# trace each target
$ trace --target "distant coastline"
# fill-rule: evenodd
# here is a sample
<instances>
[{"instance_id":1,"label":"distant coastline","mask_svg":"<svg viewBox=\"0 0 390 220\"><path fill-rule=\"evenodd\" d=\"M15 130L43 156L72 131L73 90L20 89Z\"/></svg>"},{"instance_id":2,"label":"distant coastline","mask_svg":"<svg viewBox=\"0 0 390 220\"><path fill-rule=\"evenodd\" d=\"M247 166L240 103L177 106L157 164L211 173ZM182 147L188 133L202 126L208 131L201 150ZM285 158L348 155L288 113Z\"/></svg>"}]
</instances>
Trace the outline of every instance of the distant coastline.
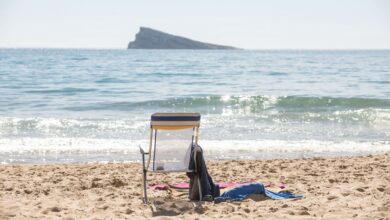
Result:
<instances>
[{"instance_id":1,"label":"distant coastline","mask_svg":"<svg viewBox=\"0 0 390 220\"><path fill-rule=\"evenodd\" d=\"M204 49L215 50L213 49L222 50L226 50L239 49L231 46L220 45L202 42L193 40L183 37L170 34L150 28L144 27L140 27L140 29L136 36L135 40L129 43L127 49Z\"/></svg>"},{"instance_id":2,"label":"distant coastline","mask_svg":"<svg viewBox=\"0 0 390 220\"><path fill-rule=\"evenodd\" d=\"M341 51L339 52L346 51L358 51L356 52L362 51L360 52L369 51L390 51L390 48L386 49L387 48L335 48L331 49L311 48L302 48L304 49L296 48L236 48L231 50L226 50L229 51L235 51L239 50L252 51L272 51L276 52L281 51ZM123 47L0 47L0 50L115 50L127 50L127 48L123 49Z\"/></svg>"}]
</instances>

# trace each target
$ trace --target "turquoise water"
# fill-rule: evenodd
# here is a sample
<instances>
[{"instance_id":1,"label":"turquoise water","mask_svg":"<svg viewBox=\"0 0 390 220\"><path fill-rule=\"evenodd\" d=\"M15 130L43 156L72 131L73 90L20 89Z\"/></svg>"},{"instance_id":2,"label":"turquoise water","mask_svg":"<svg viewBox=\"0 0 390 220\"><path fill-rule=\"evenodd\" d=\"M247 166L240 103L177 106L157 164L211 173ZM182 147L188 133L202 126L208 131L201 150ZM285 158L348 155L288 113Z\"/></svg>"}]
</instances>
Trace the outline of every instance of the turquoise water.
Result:
<instances>
[{"instance_id":1,"label":"turquoise water","mask_svg":"<svg viewBox=\"0 0 390 220\"><path fill-rule=\"evenodd\" d=\"M256 159L348 155L390 152L390 51L298 51L293 50L269 51L236 50L232 51L149 50L0 49L0 162L7 163L75 162L139 160L138 145L146 145L148 136L148 121L152 113L160 111L167 112L196 111L202 114L200 142L209 158L216 159Z\"/></svg>"}]
</instances>

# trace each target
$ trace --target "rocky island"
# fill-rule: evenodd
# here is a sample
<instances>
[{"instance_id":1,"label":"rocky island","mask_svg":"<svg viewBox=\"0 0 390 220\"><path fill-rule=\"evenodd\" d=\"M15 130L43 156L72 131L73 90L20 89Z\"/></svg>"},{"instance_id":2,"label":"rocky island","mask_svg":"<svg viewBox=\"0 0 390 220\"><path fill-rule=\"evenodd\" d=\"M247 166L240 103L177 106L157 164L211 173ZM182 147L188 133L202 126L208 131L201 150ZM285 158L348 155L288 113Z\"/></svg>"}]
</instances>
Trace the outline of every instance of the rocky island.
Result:
<instances>
[{"instance_id":1,"label":"rocky island","mask_svg":"<svg viewBox=\"0 0 390 220\"><path fill-rule=\"evenodd\" d=\"M201 42L193 40L183 37L173 35L149 28L145 27L140 27L140 30L136 35L136 39L128 44L128 49L238 49L233 47L213 44Z\"/></svg>"}]
</instances>

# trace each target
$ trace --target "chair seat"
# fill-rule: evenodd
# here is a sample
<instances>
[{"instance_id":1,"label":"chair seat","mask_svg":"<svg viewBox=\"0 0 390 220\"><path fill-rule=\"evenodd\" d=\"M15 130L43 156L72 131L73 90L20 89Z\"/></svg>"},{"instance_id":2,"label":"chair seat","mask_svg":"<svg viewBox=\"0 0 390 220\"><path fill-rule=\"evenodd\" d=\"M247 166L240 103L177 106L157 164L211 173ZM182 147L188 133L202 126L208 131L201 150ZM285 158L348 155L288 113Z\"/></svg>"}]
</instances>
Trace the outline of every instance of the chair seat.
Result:
<instances>
[{"instance_id":1,"label":"chair seat","mask_svg":"<svg viewBox=\"0 0 390 220\"><path fill-rule=\"evenodd\" d=\"M185 169L179 170L156 170L148 169L149 172L160 173L166 173L181 172L194 172L194 170Z\"/></svg>"},{"instance_id":2,"label":"chair seat","mask_svg":"<svg viewBox=\"0 0 390 220\"><path fill-rule=\"evenodd\" d=\"M148 171L155 172L187 172L192 171L188 169L188 165L184 165L182 161L176 162L178 161L166 161L162 163L157 163L153 165L149 166Z\"/></svg>"}]
</instances>

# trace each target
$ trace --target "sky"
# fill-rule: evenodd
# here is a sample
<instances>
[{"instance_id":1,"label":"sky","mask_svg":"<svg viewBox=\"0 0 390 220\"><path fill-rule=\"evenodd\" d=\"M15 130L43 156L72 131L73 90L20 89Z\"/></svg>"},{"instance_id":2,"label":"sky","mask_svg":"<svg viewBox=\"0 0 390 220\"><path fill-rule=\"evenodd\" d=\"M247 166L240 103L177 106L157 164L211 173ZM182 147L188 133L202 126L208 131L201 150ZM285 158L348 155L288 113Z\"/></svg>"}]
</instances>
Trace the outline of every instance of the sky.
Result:
<instances>
[{"instance_id":1,"label":"sky","mask_svg":"<svg viewBox=\"0 0 390 220\"><path fill-rule=\"evenodd\" d=\"M247 49L390 49L390 0L92 0L0 0L0 47L13 48L116 48L125 49L129 41L133 41L140 26L149 27L174 34L205 42L234 46Z\"/></svg>"}]
</instances>

